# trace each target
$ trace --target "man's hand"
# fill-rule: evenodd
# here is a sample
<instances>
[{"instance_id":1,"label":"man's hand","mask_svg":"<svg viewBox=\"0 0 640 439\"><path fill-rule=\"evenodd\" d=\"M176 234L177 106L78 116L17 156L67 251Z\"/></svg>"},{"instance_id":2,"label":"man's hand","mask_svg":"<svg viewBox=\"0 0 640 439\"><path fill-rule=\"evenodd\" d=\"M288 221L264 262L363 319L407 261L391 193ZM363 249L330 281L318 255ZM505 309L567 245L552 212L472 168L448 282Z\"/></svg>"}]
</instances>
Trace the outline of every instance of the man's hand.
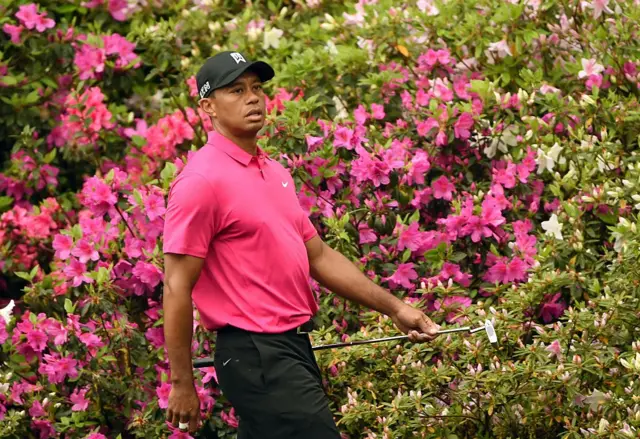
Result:
<instances>
[{"instance_id":1,"label":"man's hand","mask_svg":"<svg viewBox=\"0 0 640 439\"><path fill-rule=\"evenodd\" d=\"M437 331L441 328L434 323L422 312L405 303L399 310L392 314L390 316L396 327L409 336L409 340L413 342L421 342L430 341L437 337Z\"/></svg>"},{"instance_id":2,"label":"man's hand","mask_svg":"<svg viewBox=\"0 0 640 439\"><path fill-rule=\"evenodd\" d=\"M194 385L186 385L172 386L168 400L167 415L167 419L174 427L179 428L179 423L189 424L189 433L196 433L199 427L200 405L200 401Z\"/></svg>"}]
</instances>

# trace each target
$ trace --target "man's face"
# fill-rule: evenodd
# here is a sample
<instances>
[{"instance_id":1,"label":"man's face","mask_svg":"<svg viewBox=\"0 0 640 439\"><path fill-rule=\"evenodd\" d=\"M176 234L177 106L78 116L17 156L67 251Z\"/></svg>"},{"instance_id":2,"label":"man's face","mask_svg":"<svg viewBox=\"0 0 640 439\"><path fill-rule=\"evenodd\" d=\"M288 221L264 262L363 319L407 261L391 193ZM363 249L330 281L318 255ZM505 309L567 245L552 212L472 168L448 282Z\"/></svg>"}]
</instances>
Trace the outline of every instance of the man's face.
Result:
<instances>
[{"instance_id":1,"label":"man's face","mask_svg":"<svg viewBox=\"0 0 640 439\"><path fill-rule=\"evenodd\" d=\"M201 106L215 121L218 125L235 135L240 136L254 135L264 126L266 103L261 81L255 72L246 72L230 85L216 90L213 94L201 101Z\"/></svg>"}]
</instances>

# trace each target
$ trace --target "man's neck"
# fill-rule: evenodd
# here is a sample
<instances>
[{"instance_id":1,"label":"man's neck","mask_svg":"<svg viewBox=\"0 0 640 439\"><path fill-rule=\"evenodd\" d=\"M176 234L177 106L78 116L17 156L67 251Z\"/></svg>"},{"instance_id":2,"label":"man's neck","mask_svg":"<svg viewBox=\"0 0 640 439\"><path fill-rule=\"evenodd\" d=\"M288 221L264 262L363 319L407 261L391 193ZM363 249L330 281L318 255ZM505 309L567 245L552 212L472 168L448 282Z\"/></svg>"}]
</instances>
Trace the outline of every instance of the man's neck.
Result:
<instances>
[{"instance_id":1,"label":"man's neck","mask_svg":"<svg viewBox=\"0 0 640 439\"><path fill-rule=\"evenodd\" d=\"M234 135L227 130L219 126L215 126L214 128L217 132L230 140L242 149L254 157L257 153L257 138L255 134L253 136L241 137Z\"/></svg>"}]
</instances>

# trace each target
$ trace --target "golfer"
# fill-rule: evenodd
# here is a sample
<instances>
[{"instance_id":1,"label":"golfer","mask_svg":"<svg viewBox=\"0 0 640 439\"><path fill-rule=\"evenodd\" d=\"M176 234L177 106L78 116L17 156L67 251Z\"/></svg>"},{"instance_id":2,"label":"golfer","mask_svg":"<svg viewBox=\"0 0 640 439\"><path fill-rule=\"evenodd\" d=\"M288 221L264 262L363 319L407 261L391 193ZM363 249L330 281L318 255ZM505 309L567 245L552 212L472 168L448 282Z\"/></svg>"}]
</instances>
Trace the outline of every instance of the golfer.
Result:
<instances>
[{"instance_id":1,"label":"golfer","mask_svg":"<svg viewBox=\"0 0 640 439\"><path fill-rule=\"evenodd\" d=\"M207 60L196 75L200 107L211 117L214 130L208 134L208 141L185 166L170 189L164 229L164 330L170 366L172 388L168 399L167 420L175 426L193 433L198 430L200 403L195 387L192 363L193 301L199 312L204 328L217 333L214 360L219 386L239 417L238 439L339 439L340 435L333 419L308 334L313 328L311 319L319 308L309 285L309 275L334 293L391 317L395 325L415 343L434 339L438 328L424 313L405 303L371 281L348 259L325 244L299 204L293 179L286 169L257 146L256 137L265 122L265 97L262 84L274 77L274 69L263 61L252 61L239 52L222 52Z\"/></svg>"}]
</instances>

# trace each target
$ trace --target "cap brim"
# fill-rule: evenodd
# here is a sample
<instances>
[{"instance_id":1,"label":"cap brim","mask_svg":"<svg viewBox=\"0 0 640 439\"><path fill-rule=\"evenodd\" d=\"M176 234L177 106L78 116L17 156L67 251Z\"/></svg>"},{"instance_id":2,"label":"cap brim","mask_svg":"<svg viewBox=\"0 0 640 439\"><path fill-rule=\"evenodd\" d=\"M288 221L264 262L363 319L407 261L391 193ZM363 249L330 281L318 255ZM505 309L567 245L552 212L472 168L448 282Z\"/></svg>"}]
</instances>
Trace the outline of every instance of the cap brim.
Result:
<instances>
[{"instance_id":1,"label":"cap brim","mask_svg":"<svg viewBox=\"0 0 640 439\"><path fill-rule=\"evenodd\" d=\"M239 77L243 74L248 71L254 71L258 76L262 82L266 82L273 78L275 75L274 69L270 65L265 62L261 61L255 61L248 64L242 68L236 71L231 75L222 83L216 88L226 87L235 81Z\"/></svg>"}]
</instances>

